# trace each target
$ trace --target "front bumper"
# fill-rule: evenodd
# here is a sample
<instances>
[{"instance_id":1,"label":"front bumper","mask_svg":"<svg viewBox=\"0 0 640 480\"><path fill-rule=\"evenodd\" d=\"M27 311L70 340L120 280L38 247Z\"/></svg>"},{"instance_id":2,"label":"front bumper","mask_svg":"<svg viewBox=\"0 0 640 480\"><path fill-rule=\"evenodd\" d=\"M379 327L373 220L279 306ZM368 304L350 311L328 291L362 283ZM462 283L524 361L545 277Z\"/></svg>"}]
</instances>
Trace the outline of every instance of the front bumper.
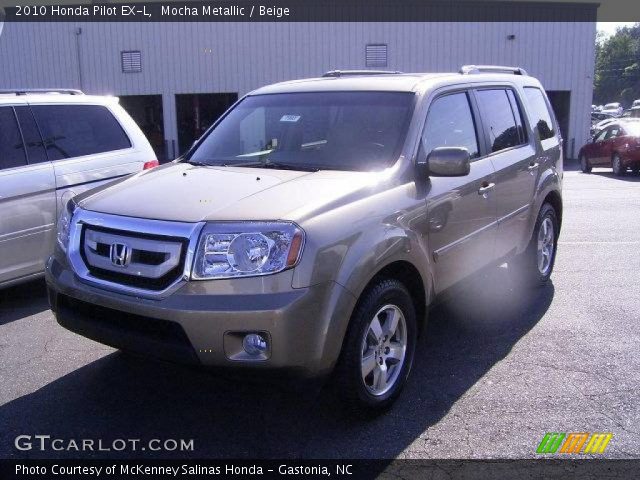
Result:
<instances>
[{"instance_id":1,"label":"front bumper","mask_svg":"<svg viewBox=\"0 0 640 480\"><path fill-rule=\"evenodd\" d=\"M74 273L59 250L47 263L46 276L50 304L58 322L64 327L81 335L116 348L176 362L245 369L271 369L286 370L298 376L315 377L329 373L337 360L350 314L355 304L353 295L336 283L330 282L299 289L291 288L292 269L272 276L240 279L187 282L170 296L160 299L147 299L107 290L83 282ZM264 359L252 360L241 354L243 334L256 332L268 337L269 348Z\"/></svg>"}]
</instances>

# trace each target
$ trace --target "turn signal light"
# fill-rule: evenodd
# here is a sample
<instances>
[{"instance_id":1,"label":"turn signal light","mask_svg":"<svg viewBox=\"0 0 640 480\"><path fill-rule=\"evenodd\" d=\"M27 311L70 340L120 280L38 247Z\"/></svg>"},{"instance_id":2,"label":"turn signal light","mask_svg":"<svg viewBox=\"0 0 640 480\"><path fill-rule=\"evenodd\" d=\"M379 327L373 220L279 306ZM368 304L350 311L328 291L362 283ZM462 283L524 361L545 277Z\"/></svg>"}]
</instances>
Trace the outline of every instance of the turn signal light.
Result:
<instances>
[{"instance_id":1,"label":"turn signal light","mask_svg":"<svg viewBox=\"0 0 640 480\"><path fill-rule=\"evenodd\" d=\"M153 168L159 166L159 164L158 160L153 160L151 161L145 162L143 166L143 170L145 170Z\"/></svg>"}]
</instances>

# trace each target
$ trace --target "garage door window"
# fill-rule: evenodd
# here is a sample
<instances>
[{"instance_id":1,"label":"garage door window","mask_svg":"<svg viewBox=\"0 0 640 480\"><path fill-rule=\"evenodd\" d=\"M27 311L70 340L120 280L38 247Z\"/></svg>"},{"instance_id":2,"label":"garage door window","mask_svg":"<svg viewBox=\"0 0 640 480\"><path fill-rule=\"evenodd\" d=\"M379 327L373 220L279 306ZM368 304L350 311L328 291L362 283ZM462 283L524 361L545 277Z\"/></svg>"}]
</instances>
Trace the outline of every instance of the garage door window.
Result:
<instances>
[{"instance_id":1,"label":"garage door window","mask_svg":"<svg viewBox=\"0 0 640 480\"><path fill-rule=\"evenodd\" d=\"M22 140L15 115L12 107L2 107L0 110L0 170L5 169L23 166L26 164L26 157Z\"/></svg>"},{"instance_id":2,"label":"garage door window","mask_svg":"<svg viewBox=\"0 0 640 480\"><path fill-rule=\"evenodd\" d=\"M119 150L131 147L131 143L118 122L106 107L94 105L44 105L33 107L33 111L42 134L50 160L56 160Z\"/></svg>"}]
</instances>

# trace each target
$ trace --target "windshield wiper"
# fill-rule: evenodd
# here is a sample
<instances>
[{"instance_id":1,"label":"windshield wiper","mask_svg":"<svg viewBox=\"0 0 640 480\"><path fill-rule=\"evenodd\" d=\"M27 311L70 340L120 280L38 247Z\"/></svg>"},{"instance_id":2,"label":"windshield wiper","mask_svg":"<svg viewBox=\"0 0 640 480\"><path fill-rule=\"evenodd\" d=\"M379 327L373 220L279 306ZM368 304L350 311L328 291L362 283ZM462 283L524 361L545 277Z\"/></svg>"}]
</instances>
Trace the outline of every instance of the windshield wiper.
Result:
<instances>
[{"instance_id":1,"label":"windshield wiper","mask_svg":"<svg viewBox=\"0 0 640 480\"><path fill-rule=\"evenodd\" d=\"M214 166L214 165L209 163L198 161L193 161L191 160L187 162L188 164L196 166Z\"/></svg>"},{"instance_id":2,"label":"windshield wiper","mask_svg":"<svg viewBox=\"0 0 640 480\"><path fill-rule=\"evenodd\" d=\"M304 171L315 172L320 170L320 168L315 166L307 165L285 163L281 162L275 162L268 161L264 162L232 162L223 164L223 166L232 167L260 168L271 169L276 169L300 171Z\"/></svg>"},{"instance_id":3,"label":"windshield wiper","mask_svg":"<svg viewBox=\"0 0 640 480\"><path fill-rule=\"evenodd\" d=\"M321 170L321 167L306 165L266 161L230 161L232 162L217 161L220 163L212 163L193 160L195 161L187 161L188 164L196 166L221 167L235 167L256 168L275 169L305 171L313 172Z\"/></svg>"}]
</instances>

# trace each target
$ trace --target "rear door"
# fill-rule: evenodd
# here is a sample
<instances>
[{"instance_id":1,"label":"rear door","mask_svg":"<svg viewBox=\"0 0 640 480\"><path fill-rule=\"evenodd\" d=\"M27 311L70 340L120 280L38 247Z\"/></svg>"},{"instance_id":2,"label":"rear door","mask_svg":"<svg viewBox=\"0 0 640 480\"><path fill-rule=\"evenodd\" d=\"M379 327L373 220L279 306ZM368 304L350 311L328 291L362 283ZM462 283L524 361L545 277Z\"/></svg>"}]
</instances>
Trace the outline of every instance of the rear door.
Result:
<instances>
[{"instance_id":1,"label":"rear door","mask_svg":"<svg viewBox=\"0 0 640 480\"><path fill-rule=\"evenodd\" d=\"M0 106L0 284L42 272L44 268L44 262L51 249L55 230L56 211L55 178L52 165L46 158L40 137L28 107L18 102L13 106Z\"/></svg>"},{"instance_id":2,"label":"rear door","mask_svg":"<svg viewBox=\"0 0 640 480\"><path fill-rule=\"evenodd\" d=\"M475 91L484 127L484 134L490 159L496 172L495 198L497 206L498 230L495 249L496 258L504 257L517 247L525 236L539 168L536 158L536 149L526 132L522 103L515 89L511 87L487 87Z\"/></svg>"},{"instance_id":3,"label":"rear door","mask_svg":"<svg viewBox=\"0 0 640 480\"><path fill-rule=\"evenodd\" d=\"M478 122L477 110L468 91L459 90L440 93L431 103L421 138L421 148L425 155L438 147L466 147L471 156L470 173L463 177L431 177L427 199L429 245L433 261L436 290L440 292L473 273L494 260L496 231L496 206L493 188L495 184L494 169L491 160L483 156L482 145L479 141L481 128Z\"/></svg>"}]
</instances>

